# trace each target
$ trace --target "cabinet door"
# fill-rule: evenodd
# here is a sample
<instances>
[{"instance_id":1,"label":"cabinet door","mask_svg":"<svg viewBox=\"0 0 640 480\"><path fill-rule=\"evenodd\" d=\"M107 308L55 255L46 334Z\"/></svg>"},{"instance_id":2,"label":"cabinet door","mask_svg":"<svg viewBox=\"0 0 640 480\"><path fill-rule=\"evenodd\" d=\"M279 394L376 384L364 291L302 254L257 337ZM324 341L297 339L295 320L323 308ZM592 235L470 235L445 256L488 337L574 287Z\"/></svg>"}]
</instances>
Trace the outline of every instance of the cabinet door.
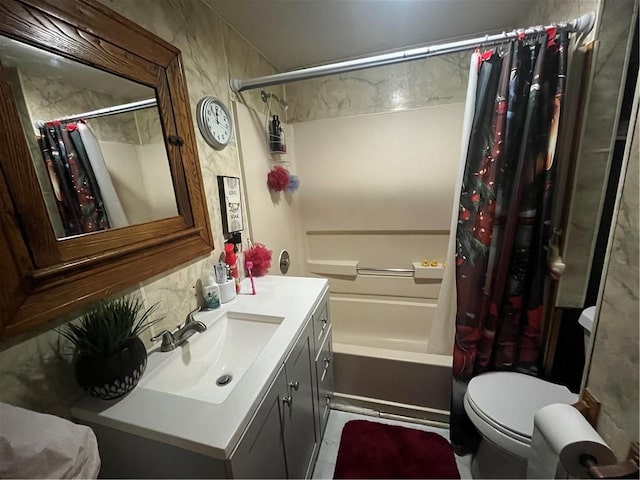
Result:
<instances>
[{"instance_id":1,"label":"cabinet door","mask_svg":"<svg viewBox=\"0 0 640 480\"><path fill-rule=\"evenodd\" d=\"M237 448L231 458L232 478L286 478L286 468L281 417L282 413L281 397L287 393L285 370L281 368L279 374L266 395L243 435Z\"/></svg>"},{"instance_id":2,"label":"cabinet door","mask_svg":"<svg viewBox=\"0 0 640 480\"><path fill-rule=\"evenodd\" d=\"M308 327L290 354L285 364L288 387L288 396L283 403L284 439L288 474L288 478L308 478L311 474L312 462L316 443L314 390L312 386L312 354L310 333L312 329Z\"/></svg>"}]
</instances>

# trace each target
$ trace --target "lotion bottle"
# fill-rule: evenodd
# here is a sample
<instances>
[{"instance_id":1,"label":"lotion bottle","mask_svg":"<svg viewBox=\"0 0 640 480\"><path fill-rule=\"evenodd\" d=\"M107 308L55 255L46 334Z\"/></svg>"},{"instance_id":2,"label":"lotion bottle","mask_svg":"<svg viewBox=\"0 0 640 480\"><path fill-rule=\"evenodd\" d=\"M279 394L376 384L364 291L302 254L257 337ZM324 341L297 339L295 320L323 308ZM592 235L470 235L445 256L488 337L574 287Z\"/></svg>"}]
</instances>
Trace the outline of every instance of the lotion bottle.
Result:
<instances>
[{"instance_id":1,"label":"lotion bottle","mask_svg":"<svg viewBox=\"0 0 640 480\"><path fill-rule=\"evenodd\" d=\"M220 290L215 280L212 269L207 269L201 281L202 307L208 310L214 309L219 307L221 302L220 299Z\"/></svg>"}]
</instances>

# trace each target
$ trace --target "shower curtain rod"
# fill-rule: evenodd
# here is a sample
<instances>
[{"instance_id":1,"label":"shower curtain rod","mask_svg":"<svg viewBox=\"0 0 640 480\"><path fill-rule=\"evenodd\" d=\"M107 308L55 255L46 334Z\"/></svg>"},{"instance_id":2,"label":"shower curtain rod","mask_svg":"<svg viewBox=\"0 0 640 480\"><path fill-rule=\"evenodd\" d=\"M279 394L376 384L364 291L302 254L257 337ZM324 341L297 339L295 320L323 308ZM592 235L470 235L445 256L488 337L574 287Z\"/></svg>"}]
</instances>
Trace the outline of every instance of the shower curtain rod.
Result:
<instances>
[{"instance_id":1,"label":"shower curtain rod","mask_svg":"<svg viewBox=\"0 0 640 480\"><path fill-rule=\"evenodd\" d=\"M524 29L517 29L510 32L506 32L447 43L411 49L403 51L372 56L359 59L345 61L270 75L249 79L241 79L231 78L230 83L231 89L236 92L324 76L421 59L470 49L480 46L485 46L497 44L516 38L523 34L527 36L538 34L549 28L555 27L560 31L583 33L589 33L595 24L595 13L591 12L576 19L547 26L534 26Z\"/></svg>"},{"instance_id":2,"label":"shower curtain rod","mask_svg":"<svg viewBox=\"0 0 640 480\"><path fill-rule=\"evenodd\" d=\"M64 117L54 120L61 122L66 123L84 119L88 119L135 111L156 106L158 101L154 98L134 102L96 110Z\"/></svg>"}]
</instances>

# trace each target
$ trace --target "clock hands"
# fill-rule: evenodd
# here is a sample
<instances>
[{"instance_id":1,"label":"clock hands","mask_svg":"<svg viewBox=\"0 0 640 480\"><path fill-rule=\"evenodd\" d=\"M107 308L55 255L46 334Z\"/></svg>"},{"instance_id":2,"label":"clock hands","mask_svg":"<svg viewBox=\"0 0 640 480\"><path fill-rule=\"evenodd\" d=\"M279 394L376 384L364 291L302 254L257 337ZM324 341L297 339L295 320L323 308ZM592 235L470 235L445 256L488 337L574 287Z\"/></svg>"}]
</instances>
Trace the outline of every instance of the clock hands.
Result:
<instances>
[{"instance_id":1,"label":"clock hands","mask_svg":"<svg viewBox=\"0 0 640 480\"><path fill-rule=\"evenodd\" d=\"M232 124L230 120L229 114L224 106L220 106L215 103L217 101L212 97L204 97L198 104L199 113L198 120L198 125L206 141L214 148L219 149L223 148L229 143L232 133Z\"/></svg>"}]
</instances>

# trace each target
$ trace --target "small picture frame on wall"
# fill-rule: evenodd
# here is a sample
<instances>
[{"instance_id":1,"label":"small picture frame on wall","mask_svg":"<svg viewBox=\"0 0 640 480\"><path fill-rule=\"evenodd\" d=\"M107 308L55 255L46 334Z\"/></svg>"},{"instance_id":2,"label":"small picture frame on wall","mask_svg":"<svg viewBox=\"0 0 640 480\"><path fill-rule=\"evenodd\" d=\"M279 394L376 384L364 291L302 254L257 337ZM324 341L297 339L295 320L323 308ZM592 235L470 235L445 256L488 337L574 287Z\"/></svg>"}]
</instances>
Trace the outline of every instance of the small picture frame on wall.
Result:
<instances>
[{"instance_id":1,"label":"small picture frame on wall","mask_svg":"<svg viewBox=\"0 0 640 480\"><path fill-rule=\"evenodd\" d=\"M241 198L241 190L240 179L237 177L217 176L219 191L223 229L224 236L225 235L243 231L243 218Z\"/></svg>"}]
</instances>

